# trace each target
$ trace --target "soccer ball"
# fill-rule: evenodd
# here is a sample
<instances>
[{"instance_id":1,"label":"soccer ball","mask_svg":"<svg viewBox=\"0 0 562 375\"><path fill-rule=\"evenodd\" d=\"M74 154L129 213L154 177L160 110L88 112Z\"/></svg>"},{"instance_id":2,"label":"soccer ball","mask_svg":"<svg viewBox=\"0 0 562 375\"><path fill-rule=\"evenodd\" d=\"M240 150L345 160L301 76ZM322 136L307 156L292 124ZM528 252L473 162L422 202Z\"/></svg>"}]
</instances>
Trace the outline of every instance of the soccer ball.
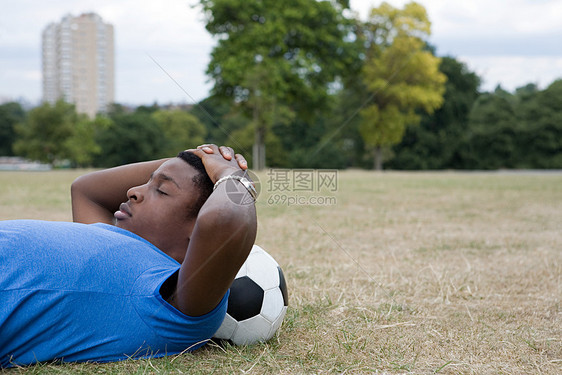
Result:
<instances>
[{"instance_id":1,"label":"soccer ball","mask_svg":"<svg viewBox=\"0 0 562 375\"><path fill-rule=\"evenodd\" d=\"M238 272L230 288L227 313L222 324L213 337L217 339L227 340L236 345L249 345L261 341L267 341L272 337L281 325L288 306L288 298L287 287L283 273L275 259L259 246L254 245L247 259Z\"/></svg>"}]
</instances>

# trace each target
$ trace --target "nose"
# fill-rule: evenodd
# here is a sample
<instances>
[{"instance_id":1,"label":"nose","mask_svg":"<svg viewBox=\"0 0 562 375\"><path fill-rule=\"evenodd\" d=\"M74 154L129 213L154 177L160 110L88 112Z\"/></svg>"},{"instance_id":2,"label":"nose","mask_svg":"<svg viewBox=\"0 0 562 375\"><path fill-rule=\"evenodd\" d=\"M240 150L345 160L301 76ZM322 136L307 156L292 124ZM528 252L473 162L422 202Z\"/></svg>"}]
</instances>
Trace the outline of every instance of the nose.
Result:
<instances>
[{"instance_id":1,"label":"nose","mask_svg":"<svg viewBox=\"0 0 562 375\"><path fill-rule=\"evenodd\" d=\"M141 186L137 186L130 188L127 192L127 197L130 201L134 201L137 203L141 202L144 198L144 196L143 189L144 185L139 185Z\"/></svg>"}]
</instances>

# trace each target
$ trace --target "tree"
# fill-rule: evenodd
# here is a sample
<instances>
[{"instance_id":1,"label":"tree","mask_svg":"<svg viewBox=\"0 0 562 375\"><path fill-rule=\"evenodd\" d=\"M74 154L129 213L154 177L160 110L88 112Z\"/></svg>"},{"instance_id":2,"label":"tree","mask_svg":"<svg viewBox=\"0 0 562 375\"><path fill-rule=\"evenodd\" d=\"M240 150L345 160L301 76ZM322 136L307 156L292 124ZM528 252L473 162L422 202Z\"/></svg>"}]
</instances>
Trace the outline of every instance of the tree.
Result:
<instances>
[{"instance_id":1,"label":"tree","mask_svg":"<svg viewBox=\"0 0 562 375\"><path fill-rule=\"evenodd\" d=\"M362 36L367 46L366 60L363 70L363 78L373 102L361 110L361 119L360 132L367 145L373 147L375 159L375 169L382 170L382 148L393 145L401 141L407 125L419 124L420 118L419 110L429 113L440 107L443 101L444 85L446 78L439 70L440 59L436 57L427 49L425 40L430 36L430 24L424 7L414 2L407 3L402 10L395 8L384 1L379 8L372 9L368 20L365 24Z\"/></svg>"},{"instance_id":2,"label":"tree","mask_svg":"<svg viewBox=\"0 0 562 375\"><path fill-rule=\"evenodd\" d=\"M101 152L101 147L95 142L95 135L96 127L99 126L100 121L99 117L91 121L89 118L80 116L80 120L75 125L71 136L66 139L63 145L67 151L69 156L69 160L73 166L79 166L83 167L91 165L95 156Z\"/></svg>"},{"instance_id":3,"label":"tree","mask_svg":"<svg viewBox=\"0 0 562 375\"><path fill-rule=\"evenodd\" d=\"M93 140L93 123L87 119L86 115L77 114L74 105L59 100L53 105L45 103L31 110L24 122L16 126L17 139L14 145L14 153L35 160L46 162L52 165L58 162L69 161L74 164L88 164L95 153L99 151L96 144Z\"/></svg>"},{"instance_id":4,"label":"tree","mask_svg":"<svg viewBox=\"0 0 562 375\"><path fill-rule=\"evenodd\" d=\"M524 159L524 168L562 168L562 80L556 80L543 91L538 91L535 85L528 85L517 90L516 95L519 99L516 108L523 122L524 130L518 138L519 155Z\"/></svg>"},{"instance_id":5,"label":"tree","mask_svg":"<svg viewBox=\"0 0 562 375\"><path fill-rule=\"evenodd\" d=\"M180 110L159 110L151 114L162 133L164 137L164 143L160 152L162 157L168 157L177 154L179 151L199 145L205 142L206 129L195 116L187 112Z\"/></svg>"},{"instance_id":6,"label":"tree","mask_svg":"<svg viewBox=\"0 0 562 375\"><path fill-rule=\"evenodd\" d=\"M163 133L152 116L153 110L147 111L145 107L139 107L134 113L128 113L118 106L114 106L110 112L109 120L96 132L96 141L101 147L101 152L95 161L96 165L102 167L111 167L124 164L155 159L162 156L162 151L166 141Z\"/></svg>"},{"instance_id":7,"label":"tree","mask_svg":"<svg viewBox=\"0 0 562 375\"><path fill-rule=\"evenodd\" d=\"M228 113L231 111L231 104L230 100L214 96L210 96L195 105L190 109L189 113L196 117L206 130L206 142L217 144L232 144L228 138L231 123L226 125ZM241 127L245 125L247 121L244 120L240 126L235 126L235 128Z\"/></svg>"},{"instance_id":8,"label":"tree","mask_svg":"<svg viewBox=\"0 0 562 375\"><path fill-rule=\"evenodd\" d=\"M348 36L351 23L342 14L346 1L289 0L285 1L267 0L200 0L207 19L206 29L213 35L218 37L218 44L213 50L207 72L214 82L213 94L231 99L251 120L254 134L253 167L258 170L265 166L265 145L266 135L274 124L290 122L296 116L310 122L325 104L330 86L346 67L349 60Z\"/></svg>"},{"instance_id":9,"label":"tree","mask_svg":"<svg viewBox=\"0 0 562 375\"><path fill-rule=\"evenodd\" d=\"M459 168L458 151L462 138L468 127L468 117L471 109L479 94L478 89L481 79L474 73L469 71L466 65L451 57L442 57L439 69L447 78L443 105L432 114L422 114L419 126L414 125L408 126L401 142L393 148L395 156L389 162L391 168L400 169L432 169Z\"/></svg>"},{"instance_id":10,"label":"tree","mask_svg":"<svg viewBox=\"0 0 562 375\"><path fill-rule=\"evenodd\" d=\"M515 100L514 96L500 87L502 86L498 86L493 93L487 93L480 95L478 99L474 104L470 113L469 120L472 128L476 128L480 129L492 127L495 124L513 124L517 122L516 120L517 116L514 108Z\"/></svg>"},{"instance_id":11,"label":"tree","mask_svg":"<svg viewBox=\"0 0 562 375\"><path fill-rule=\"evenodd\" d=\"M517 150L516 134L522 130L514 109L515 98L499 86L493 92L481 94L475 102L470 112L468 128L463 137L459 150L460 167L470 169L486 169L509 168L517 167L519 156Z\"/></svg>"},{"instance_id":12,"label":"tree","mask_svg":"<svg viewBox=\"0 0 562 375\"><path fill-rule=\"evenodd\" d=\"M0 105L0 156L9 156L13 155L12 147L16 137L16 133L15 129L16 125L24 120L25 116L25 112L20 104L16 102L8 102Z\"/></svg>"},{"instance_id":13,"label":"tree","mask_svg":"<svg viewBox=\"0 0 562 375\"><path fill-rule=\"evenodd\" d=\"M562 80L553 82L545 91L539 91L535 84L531 84L518 88L514 94L507 92L499 86L492 92L481 94L470 112L468 129L462 138L462 142L459 148L459 164L462 168L481 169L516 168L562 168L562 85Z\"/></svg>"}]
</instances>

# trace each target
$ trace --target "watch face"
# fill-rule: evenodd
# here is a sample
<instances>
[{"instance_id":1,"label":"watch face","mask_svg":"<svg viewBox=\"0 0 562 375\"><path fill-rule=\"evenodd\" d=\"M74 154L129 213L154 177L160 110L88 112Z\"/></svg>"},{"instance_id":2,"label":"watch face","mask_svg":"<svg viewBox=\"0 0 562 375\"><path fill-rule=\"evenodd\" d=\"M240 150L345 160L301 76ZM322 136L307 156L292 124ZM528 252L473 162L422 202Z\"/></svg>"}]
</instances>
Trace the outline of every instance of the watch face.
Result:
<instances>
[{"instance_id":1,"label":"watch face","mask_svg":"<svg viewBox=\"0 0 562 375\"><path fill-rule=\"evenodd\" d=\"M260 181L253 173L251 177L248 171L238 171L224 179L225 187L227 195L232 202L240 205L253 204L256 200L259 193L254 181Z\"/></svg>"},{"instance_id":2,"label":"watch face","mask_svg":"<svg viewBox=\"0 0 562 375\"><path fill-rule=\"evenodd\" d=\"M251 181L245 178L242 178L240 181L242 182L254 199L256 199L257 195L257 193Z\"/></svg>"}]
</instances>

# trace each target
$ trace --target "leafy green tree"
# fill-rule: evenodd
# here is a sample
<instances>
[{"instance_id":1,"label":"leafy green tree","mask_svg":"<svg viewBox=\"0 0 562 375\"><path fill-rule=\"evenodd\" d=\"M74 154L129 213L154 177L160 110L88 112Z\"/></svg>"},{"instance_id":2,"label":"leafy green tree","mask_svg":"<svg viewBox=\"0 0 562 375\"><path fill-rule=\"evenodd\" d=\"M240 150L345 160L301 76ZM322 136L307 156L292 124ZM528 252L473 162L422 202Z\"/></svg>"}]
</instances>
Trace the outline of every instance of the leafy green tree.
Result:
<instances>
[{"instance_id":1,"label":"leafy green tree","mask_svg":"<svg viewBox=\"0 0 562 375\"><path fill-rule=\"evenodd\" d=\"M153 104L149 106L145 105L138 106L135 110L136 113L151 114L159 110L160 110L160 106L156 103L158 102L154 102Z\"/></svg>"},{"instance_id":2,"label":"leafy green tree","mask_svg":"<svg viewBox=\"0 0 562 375\"><path fill-rule=\"evenodd\" d=\"M514 168L518 168L517 142L516 144L517 131L512 125L504 122L485 128L475 128L461 150L461 155L463 156L464 168L471 169L487 169Z\"/></svg>"},{"instance_id":3,"label":"leafy green tree","mask_svg":"<svg viewBox=\"0 0 562 375\"><path fill-rule=\"evenodd\" d=\"M15 102L8 102L0 105L0 156L9 156L13 155L12 147L16 137L16 133L15 129L16 125L24 120L25 116L25 111L19 103Z\"/></svg>"},{"instance_id":4,"label":"leafy green tree","mask_svg":"<svg viewBox=\"0 0 562 375\"><path fill-rule=\"evenodd\" d=\"M185 111L179 110L159 110L152 113L152 117L155 121L164 136L164 143L160 152L162 157L167 157L172 156L185 149L199 145L205 142L206 130L203 124L193 115Z\"/></svg>"},{"instance_id":5,"label":"leafy green tree","mask_svg":"<svg viewBox=\"0 0 562 375\"><path fill-rule=\"evenodd\" d=\"M346 39L351 24L343 15L343 7L347 6L346 1L289 0L285 1L267 0L200 0L207 19L206 29L213 35L218 37L218 44L213 50L207 72L214 82L213 95L231 98L237 109L246 113L250 120L254 135L253 167L260 170L265 164L265 146L266 136L274 124L287 123L298 117L310 123L313 117L325 106L330 86L347 67L350 60L350 41Z\"/></svg>"},{"instance_id":6,"label":"leafy green tree","mask_svg":"<svg viewBox=\"0 0 562 375\"><path fill-rule=\"evenodd\" d=\"M517 122L516 119L517 115L514 108L515 99L512 94L502 89L499 85L493 93L486 93L481 95L475 103L470 113L469 121L472 128L477 128L479 129L491 127L495 124L513 124Z\"/></svg>"},{"instance_id":7,"label":"leafy green tree","mask_svg":"<svg viewBox=\"0 0 562 375\"><path fill-rule=\"evenodd\" d=\"M451 57L445 57L441 59L440 70L447 78L443 105L431 115L423 114L419 126L408 126L401 142L393 148L395 156L388 163L391 168L398 169L432 169L459 168L458 152L463 135L467 131L469 114L472 107L479 94L478 89L481 79L474 73L469 71L466 65Z\"/></svg>"},{"instance_id":8,"label":"leafy green tree","mask_svg":"<svg viewBox=\"0 0 562 375\"><path fill-rule=\"evenodd\" d=\"M513 95L498 86L494 92L482 94L475 103L471 111L468 130L464 135L459 152L460 166L464 168L477 169L520 168L562 168L562 94L562 80L553 82L547 89L540 92L534 83L518 88Z\"/></svg>"},{"instance_id":9,"label":"leafy green tree","mask_svg":"<svg viewBox=\"0 0 562 375\"><path fill-rule=\"evenodd\" d=\"M517 90L516 94L520 99L516 108L524 124L524 131L518 138L519 153L522 157L524 162L522 167L529 168L562 168L562 80L556 80L544 90L539 92L533 84Z\"/></svg>"},{"instance_id":10,"label":"leafy green tree","mask_svg":"<svg viewBox=\"0 0 562 375\"><path fill-rule=\"evenodd\" d=\"M517 119L514 107L515 102L513 96L498 86L494 92L481 94L474 104L469 116L469 125L467 131L464 135L459 151L460 167L470 169L482 169L515 168L518 164L516 134L523 129Z\"/></svg>"},{"instance_id":11,"label":"leafy green tree","mask_svg":"<svg viewBox=\"0 0 562 375\"><path fill-rule=\"evenodd\" d=\"M35 160L46 162L52 165L67 160L74 164L88 164L91 160L92 155L99 151L97 146L93 139L93 123L87 119L86 115L77 114L74 105L59 100L53 105L46 103L29 111L28 115L25 121L16 127L17 139L14 145L14 153Z\"/></svg>"},{"instance_id":12,"label":"leafy green tree","mask_svg":"<svg viewBox=\"0 0 562 375\"><path fill-rule=\"evenodd\" d=\"M544 90L538 96L539 105L545 109L545 115L548 116L562 113L562 79L557 79Z\"/></svg>"},{"instance_id":13,"label":"leafy green tree","mask_svg":"<svg viewBox=\"0 0 562 375\"><path fill-rule=\"evenodd\" d=\"M128 113L119 107L114 107L110 112L109 121L106 121L103 127L98 128L96 135L96 141L101 147L100 155L95 160L96 166L105 167L109 167L136 162L149 160L161 157L166 141L165 137L152 115L153 111L145 111L144 107L139 110L132 113Z\"/></svg>"},{"instance_id":14,"label":"leafy green tree","mask_svg":"<svg viewBox=\"0 0 562 375\"><path fill-rule=\"evenodd\" d=\"M274 167L287 167L287 150L282 147L280 139L275 132L275 125L273 125L272 129L265 134L264 145L269 151L267 157L267 165ZM254 128L251 126L244 126L232 132L229 138L234 141L233 145L244 154L248 155L247 150L252 150L254 139ZM239 118L241 116L235 116Z\"/></svg>"},{"instance_id":15,"label":"leafy green tree","mask_svg":"<svg viewBox=\"0 0 562 375\"><path fill-rule=\"evenodd\" d=\"M514 105L514 113L517 118L524 123L525 127L531 126L534 123L545 114L546 107L541 106L539 102L540 91L536 84L528 84L515 90L515 95L510 98L510 102Z\"/></svg>"},{"instance_id":16,"label":"leafy green tree","mask_svg":"<svg viewBox=\"0 0 562 375\"><path fill-rule=\"evenodd\" d=\"M68 151L69 155L73 155L69 158L73 166L79 166L83 167L92 165L95 156L101 152L101 147L95 142L95 131L99 123L99 119L91 120L88 118L81 117L79 121L74 126L72 135L66 139L63 145Z\"/></svg>"},{"instance_id":17,"label":"leafy green tree","mask_svg":"<svg viewBox=\"0 0 562 375\"><path fill-rule=\"evenodd\" d=\"M229 133L233 130L227 116L231 111L231 107L232 103L229 99L221 98L214 96L210 96L193 106L189 112L198 119L201 124L203 124L206 130L206 142L217 144L233 144L228 140ZM244 126L247 122L245 118L239 126L234 126L234 129Z\"/></svg>"},{"instance_id":18,"label":"leafy green tree","mask_svg":"<svg viewBox=\"0 0 562 375\"><path fill-rule=\"evenodd\" d=\"M233 110L236 105L228 98L214 96L210 96L193 107L190 111L204 126L206 130L205 142L231 146L247 158L251 158L251 153L253 141L253 128L248 125L248 119L242 112ZM265 143L269 145L268 139Z\"/></svg>"},{"instance_id":19,"label":"leafy green tree","mask_svg":"<svg viewBox=\"0 0 562 375\"><path fill-rule=\"evenodd\" d=\"M440 59L427 50L425 40L430 36L430 24L424 7L414 2L407 3L403 9L398 9L383 1L380 7L372 9L368 20L364 26L363 38L368 46L363 73L364 81L372 98L372 103L361 110L362 121L360 127L361 134L366 144L374 148L375 169L382 170L382 148L396 144L401 141L407 125L420 124L420 111L431 113L443 103L444 84L447 78L439 70Z\"/></svg>"},{"instance_id":20,"label":"leafy green tree","mask_svg":"<svg viewBox=\"0 0 562 375\"><path fill-rule=\"evenodd\" d=\"M325 116L321 116L312 124L307 124L299 118L287 125L280 125L272 127L273 132L278 134L278 138L282 146L278 154L282 156L277 162L275 166L289 168L344 168L348 166L348 155L341 151L342 142L340 137L327 137L330 133L332 123L328 117L333 111L328 111Z\"/></svg>"}]
</instances>

